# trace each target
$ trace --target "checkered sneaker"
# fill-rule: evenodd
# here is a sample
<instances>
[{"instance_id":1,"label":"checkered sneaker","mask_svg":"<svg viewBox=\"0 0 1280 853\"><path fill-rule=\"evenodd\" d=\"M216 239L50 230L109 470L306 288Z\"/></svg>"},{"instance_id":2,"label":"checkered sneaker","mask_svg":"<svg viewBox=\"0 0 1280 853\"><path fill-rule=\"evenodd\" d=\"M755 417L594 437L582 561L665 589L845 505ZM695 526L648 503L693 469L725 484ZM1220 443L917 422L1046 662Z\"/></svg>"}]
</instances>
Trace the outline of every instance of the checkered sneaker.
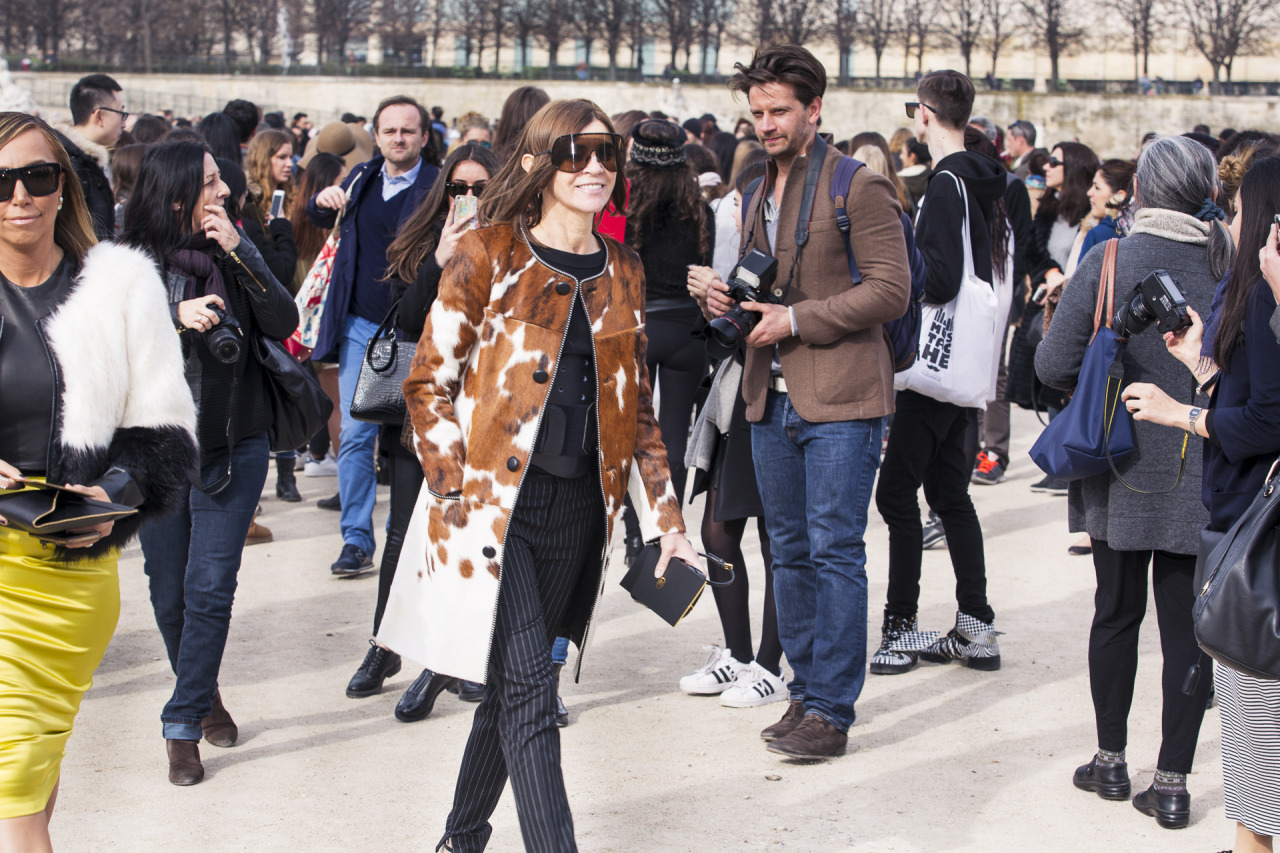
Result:
<instances>
[{"instance_id":1,"label":"checkered sneaker","mask_svg":"<svg viewBox=\"0 0 1280 853\"><path fill-rule=\"evenodd\" d=\"M998 633L993 626L958 610L955 628L920 652L920 657L927 661L938 663L960 662L974 669L985 671L998 670L1002 664L997 638Z\"/></svg>"},{"instance_id":2,"label":"checkered sneaker","mask_svg":"<svg viewBox=\"0 0 1280 853\"><path fill-rule=\"evenodd\" d=\"M917 618L896 616L886 613L884 619L881 645L872 657L870 664L870 673L881 675L904 673L915 667L918 660L918 652L937 639L937 632L919 632Z\"/></svg>"}]
</instances>

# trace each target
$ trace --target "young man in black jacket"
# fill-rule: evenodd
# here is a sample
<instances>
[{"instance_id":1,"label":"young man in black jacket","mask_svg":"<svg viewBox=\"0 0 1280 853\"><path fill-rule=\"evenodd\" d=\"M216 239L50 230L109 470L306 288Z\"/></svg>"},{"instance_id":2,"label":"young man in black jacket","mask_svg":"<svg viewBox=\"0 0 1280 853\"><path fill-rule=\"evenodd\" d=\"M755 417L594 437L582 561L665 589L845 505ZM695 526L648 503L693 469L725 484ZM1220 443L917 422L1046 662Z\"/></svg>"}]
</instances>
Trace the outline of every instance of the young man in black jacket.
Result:
<instances>
[{"instance_id":1,"label":"young man in black jacket","mask_svg":"<svg viewBox=\"0 0 1280 853\"><path fill-rule=\"evenodd\" d=\"M881 646L871 661L872 674L897 674L913 669L919 658L941 663L957 660L984 671L1000 668L993 612L987 601L984 551L981 528L967 490L974 457L966 447L965 436L977 412L907 389L897 395L897 411L882 465L876 496L877 507L890 530L889 586ZM937 71L923 76L918 87L918 101L908 105L917 137L928 145L935 165L916 223L916 244L928 263L924 301L935 304L947 304L958 295L964 273L963 221L968 216L974 272L982 281L993 282L992 243L988 224L1006 188L1004 168L992 158L965 150L964 135L975 93L969 78L955 71ZM940 517L945 530L956 579L958 610L955 627L944 636L918 630L917 614L922 550L922 528L917 493L922 485L929 504ZM968 210L952 175L964 182L968 197Z\"/></svg>"},{"instance_id":2,"label":"young man in black jacket","mask_svg":"<svg viewBox=\"0 0 1280 853\"><path fill-rule=\"evenodd\" d=\"M69 101L72 118L72 124L55 124L55 130L68 154L83 191L95 234L100 242L115 237L115 201L109 178L110 152L117 144L129 114L124 107L121 86L106 74L91 74L79 80L72 89Z\"/></svg>"}]
</instances>

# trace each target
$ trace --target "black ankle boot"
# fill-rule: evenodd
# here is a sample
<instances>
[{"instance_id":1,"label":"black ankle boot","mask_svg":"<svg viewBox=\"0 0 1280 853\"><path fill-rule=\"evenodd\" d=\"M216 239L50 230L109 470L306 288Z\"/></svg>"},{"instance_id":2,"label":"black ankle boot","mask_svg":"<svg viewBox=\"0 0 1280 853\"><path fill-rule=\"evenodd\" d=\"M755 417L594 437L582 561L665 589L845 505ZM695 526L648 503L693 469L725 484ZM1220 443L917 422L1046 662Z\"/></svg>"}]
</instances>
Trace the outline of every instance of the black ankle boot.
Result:
<instances>
[{"instance_id":1,"label":"black ankle boot","mask_svg":"<svg viewBox=\"0 0 1280 853\"><path fill-rule=\"evenodd\" d=\"M559 694L560 676L563 664L553 664L554 677L556 716L556 725L559 727L566 727L569 721L567 709L562 700Z\"/></svg>"},{"instance_id":2,"label":"black ankle boot","mask_svg":"<svg viewBox=\"0 0 1280 853\"><path fill-rule=\"evenodd\" d=\"M640 537L626 537L624 541L625 547L625 556L624 561L626 566L630 567L644 546L644 540Z\"/></svg>"},{"instance_id":3,"label":"black ankle boot","mask_svg":"<svg viewBox=\"0 0 1280 853\"><path fill-rule=\"evenodd\" d=\"M302 498L296 486L295 469L295 458L277 456L276 461L277 476L276 495L278 499L288 502L301 502Z\"/></svg>"},{"instance_id":4,"label":"black ankle boot","mask_svg":"<svg viewBox=\"0 0 1280 853\"><path fill-rule=\"evenodd\" d=\"M1189 824L1190 806L1190 795L1186 790L1166 792L1157 791L1155 784L1133 797L1132 803L1135 809L1155 818L1159 826L1169 829L1185 828Z\"/></svg>"}]
</instances>

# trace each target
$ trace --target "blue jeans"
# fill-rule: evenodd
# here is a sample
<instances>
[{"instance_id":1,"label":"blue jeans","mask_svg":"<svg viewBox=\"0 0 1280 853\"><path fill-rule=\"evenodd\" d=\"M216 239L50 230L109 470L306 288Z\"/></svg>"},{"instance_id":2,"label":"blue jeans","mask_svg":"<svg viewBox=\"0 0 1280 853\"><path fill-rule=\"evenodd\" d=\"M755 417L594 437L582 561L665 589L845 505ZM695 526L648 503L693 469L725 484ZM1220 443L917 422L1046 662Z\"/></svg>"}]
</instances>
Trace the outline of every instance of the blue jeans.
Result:
<instances>
[{"instance_id":1,"label":"blue jeans","mask_svg":"<svg viewBox=\"0 0 1280 853\"><path fill-rule=\"evenodd\" d=\"M339 491L341 498L341 530L344 543L355 545L371 556L376 546L373 531L373 512L377 487L374 455L379 428L377 424L357 420L350 416L350 408L367 344L377 331L378 324L350 313L346 319L339 347L339 401L341 416L340 445L337 458Z\"/></svg>"},{"instance_id":2,"label":"blue jeans","mask_svg":"<svg viewBox=\"0 0 1280 853\"><path fill-rule=\"evenodd\" d=\"M552 660L553 664L565 665L567 661L567 656L569 644L568 638L562 637L557 637L553 643L552 652Z\"/></svg>"},{"instance_id":3,"label":"blue jeans","mask_svg":"<svg viewBox=\"0 0 1280 853\"><path fill-rule=\"evenodd\" d=\"M884 418L812 424L796 413L786 395L770 391L763 419L752 425L752 451L771 544L779 637L794 676L789 686L791 699L803 701L806 713L816 713L844 732L855 720L854 706L865 681L867 598L864 533L880 451Z\"/></svg>"},{"instance_id":4,"label":"blue jeans","mask_svg":"<svg viewBox=\"0 0 1280 853\"><path fill-rule=\"evenodd\" d=\"M197 741L202 738L201 719L210 713L227 636L243 548L267 476L269 452L267 435L263 433L240 440L231 452L225 449L209 454L202 464L202 482L213 483L226 469L229 452L232 478L225 489L213 496L192 487L181 508L143 528L140 538L153 609L177 683L161 715L164 738Z\"/></svg>"}]
</instances>

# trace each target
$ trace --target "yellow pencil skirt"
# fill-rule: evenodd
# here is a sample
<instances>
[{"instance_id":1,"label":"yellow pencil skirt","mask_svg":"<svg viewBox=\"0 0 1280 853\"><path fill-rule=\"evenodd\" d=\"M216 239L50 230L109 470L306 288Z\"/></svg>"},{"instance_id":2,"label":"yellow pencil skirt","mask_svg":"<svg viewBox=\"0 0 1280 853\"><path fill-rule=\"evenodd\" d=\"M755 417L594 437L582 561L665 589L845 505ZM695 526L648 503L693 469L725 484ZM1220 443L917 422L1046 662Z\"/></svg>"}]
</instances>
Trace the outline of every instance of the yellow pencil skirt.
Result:
<instances>
[{"instance_id":1,"label":"yellow pencil skirt","mask_svg":"<svg viewBox=\"0 0 1280 853\"><path fill-rule=\"evenodd\" d=\"M118 554L113 553L86 564L69 564L52 561L54 552L26 534L0 527L0 820L42 812L59 778L60 765L77 711L114 632L119 614Z\"/></svg>"}]
</instances>

